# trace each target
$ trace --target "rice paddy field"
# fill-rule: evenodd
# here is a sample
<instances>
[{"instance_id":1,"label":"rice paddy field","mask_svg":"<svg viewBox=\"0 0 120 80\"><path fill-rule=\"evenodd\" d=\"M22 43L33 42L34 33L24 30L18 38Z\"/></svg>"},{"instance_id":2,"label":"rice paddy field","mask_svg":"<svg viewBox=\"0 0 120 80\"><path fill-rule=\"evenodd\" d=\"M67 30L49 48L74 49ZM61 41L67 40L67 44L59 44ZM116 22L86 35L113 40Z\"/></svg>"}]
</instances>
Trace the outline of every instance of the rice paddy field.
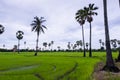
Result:
<instances>
[{"instance_id":1,"label":"rice paddy field","mask_svg":"<svg viewBox=\"0 0 120 80\"><path fill-rule=\"evenodd\" d=\"M34 54L34 52L22 52L19 54L16 53L18 52L0 52L0 80L93 80L92 74L97 63L102 61L105 62L105 52L93 52L93 57L91 58L88 57L88 53L87 52L87 57L83 57L83 53L81 52L40 52L39 51L38 56L33 56ZM114 58L116 58L118 54L119 53L115 52L113 54Z\"/></svg>"}]
</instances>

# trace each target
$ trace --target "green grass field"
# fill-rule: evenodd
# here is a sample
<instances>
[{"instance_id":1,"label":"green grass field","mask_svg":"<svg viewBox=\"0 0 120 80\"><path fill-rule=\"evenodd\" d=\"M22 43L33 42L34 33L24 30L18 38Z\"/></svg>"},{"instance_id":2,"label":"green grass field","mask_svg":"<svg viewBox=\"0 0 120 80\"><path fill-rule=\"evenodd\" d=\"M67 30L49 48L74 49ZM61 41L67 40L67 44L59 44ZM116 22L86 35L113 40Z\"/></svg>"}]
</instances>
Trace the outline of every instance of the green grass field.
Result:
<instances>
[{"instance_id":1,"label":"green grass field","mask_svg":"<svg viewBox=\"0 0 120 80\"><path fill-rule=\"evenodd\" d=\"M99 62L101 61L105 61L105 52L94 52L92 58L86 57L84 58L82 53L80 52L51 52L53 53L48 52L44 52L38 53L38 56L32 56L35 54L32 52L23 52L19 54L11 52L0 52L0 80L92 80L92 76L91 76L94 70L95 65ZM116 58L118 54L117 53L113 53L114 58ZM88 54L87 55L88 57Z\"/></svg>"}]
</instances>

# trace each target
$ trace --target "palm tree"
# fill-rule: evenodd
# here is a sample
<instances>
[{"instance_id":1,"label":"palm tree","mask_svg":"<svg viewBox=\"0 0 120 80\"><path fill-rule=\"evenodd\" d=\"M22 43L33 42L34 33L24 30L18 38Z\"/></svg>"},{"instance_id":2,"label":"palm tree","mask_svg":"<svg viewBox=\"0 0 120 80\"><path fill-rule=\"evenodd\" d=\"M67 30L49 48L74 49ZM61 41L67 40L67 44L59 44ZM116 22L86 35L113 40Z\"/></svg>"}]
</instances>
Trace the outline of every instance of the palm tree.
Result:
<instances>
[{"instance_id":1,"label":"palm tree","mask_svg":"<svg viewBox=\"0 0 120 80\"><path fill-rule=\"evenodd\" d=\"M71 43L69 41L67 46L68 48L69 51L71 48Z\"/></svg>"},{"instance_id":2,"label":"palm tree","mask_svg":"<svg viewBox=\"0 0 120 80\"><path fill-rule=\"evenodd\" d=\"M53 48L54 41L51 41L51 52Z\"/></svg>"},{"instance_id":3,"label":"palm tree","mask_svg":"<svg viewBox=\"0 0 120 80\"><path fill-rule=\"evenodd\" d=\"M47 43L47 42L44 42L43 45L45 48L46 51Z\"/></svg>"},{"instance_id":4,"label":"palm tree","mask_svg":"<svg viewBox=\"0 0 120 80\"><path fill-rule=\"evenodd\" d=\"M86 48L88 51L88 45L90 44L86 43Z\"/></svg>"},{"instance_id":5,"label":"palm tree","mask_svg":"<svg viewBox=\"0 0 120 80\"><path fill-rule=\"evenodd\" d=\"M84 30L83 26L85 22L86 16L86 11L82 9L81 9L77 11L76 16L77 17L75 17L77 21L82 27L82 31L83 43L84 55L83 54L84 58L86 56L85 45L84 34Z\"/></svg>"},{"instance_id":6,"label":"palm tree","mask_svg":"<svg viewBox=\"0 0 120 80\"><path fill-rule=\"evenodd\" d=\"M103 68L103 70L107 71L118 72L119 70L115 65L113 60L112 53L110 45L109 31L108 23L107 12L107 0L103 0L103 4L104 16L105 32L105 36L106 44L106 64Z\"/></svg>"},{"instance_id":7,"label":"palm tree","mask_svg":"<svg viewBox=\"0 0 120 80\"><path fill-rule=\"evenodd\" d=\"M59 52L61 47L59 46L58 46L57 47Z\"/></svg>"},{"instance_id":8,"label":"palm tree","mask_svg":"<svg viewBox=\"0 0 120 80\"><path fill-rule=\"evenodd\" d=\"M119 8L120 6L120 0L119 1Z\"/></svg>"},{"instance_id":9,"label":"palm tree","mask_svg":"<svg viewBox=\"0 0 120 80\"><path fill-rule=\"evenodd\" d=\"M80 41L81 51L82 49L83 43L81 39Z\"/></svg>"},{"instance_id":10,"label":"palm tree","mask_svg":"<svg viewBox=\"0 0 120 80\"><path fill-rule=\"evenodd\" d=\"M24 32L19 30L19 31L16 32L16 36L18 40L18 53L19 53L20 41L22 39L23 39Z\"/></svg>"},{"instance_id":11,"label":"palm tree","mask_svg":"<svg viewBox=\"0 0 120 80\"><path fill-rule=\"evenodd\" d=\"M3 25L0 24L0 34L2 34L3 33L5 29L4 29Z\"/></svg>"},{"instance_id":12,"label":"palm tree","mask_svg":"<svg viewBox=\"0 0 120 80\"><path fill-rule=\"evenodd\" d=\"M92 45L91 47L92 35L92 27L91 22L93 21L93 17L91 16L97 15L97 12L94 11L98 9L98 7L94 7L94 4L89 4L89 5L88 9L87 7L84 7L84 9L87 13L87 21L89 22L90 26L90 35L89 42L90 40L89 44L90 42L89 53L89 57L92 57L92 53L91 49Z\"/></svg>"},{"instance_id":13,"label":"palm tree","mask_svg":"<svg viewBox=\"0 0 120 80\"><path fill-rule=\"evenodd\" d=\"M100 50L102 46L101 47L102 43L102 39L99 39L100 46Z\"/></svg>"},{"instance_id":14,"label":"palm tree","mask_svg":"<svg viewBox=\"0 0 120 80\"><path fill-rule=\"evenodd\" d=\"M24 41L24 48L26 51L26 41Z\"/></svg>"},{"instance_id":15,"label":"palm tree","mask_svg":"<svg viewBox=\"0 0 120 80\"><path fill-rule=\"evenodd\" d=\"M114 50L116 50L117 44L117 39L112 39L111 42L112 47L113 45Z\"/></svg>"},{"instance_id":16,"label":"palm tree","mask_svg":"<svg viewBox=\"0 0 120 80\"><path fill-rule=\"evenodd\" d=\"M78 51L80 49L79 45L80 47L80 41L76 41L76 45L78 46Z\"/></svg>"},{"instance_id":17,"label":"palm tree","mask_svg":"<svg viewBox=\"0 0 120 80\"><path fill-rule=\"evenodd\" d=\"M37 32L37 36L36 45L36 51L34 55L37 56L38 51L38 47L39 37L40 33L44 33L44 28L47 29L46 26L42 25L43 23L43 22L47 21L43 19L45 18L43 17L40 18L36 16L35 18L34 16L34 19L31 25L32 27L32 31Z\"/></svg>"},{"instance_id":18,"label":"palm tree","mask_svg":"<svg viewBox=\"0 0 120 80\"><path fill-rule=\"evenodd\" d=\"M51 44L52 43L48 43L49 50L50 50Z\"/></svg>"}]
</instances>

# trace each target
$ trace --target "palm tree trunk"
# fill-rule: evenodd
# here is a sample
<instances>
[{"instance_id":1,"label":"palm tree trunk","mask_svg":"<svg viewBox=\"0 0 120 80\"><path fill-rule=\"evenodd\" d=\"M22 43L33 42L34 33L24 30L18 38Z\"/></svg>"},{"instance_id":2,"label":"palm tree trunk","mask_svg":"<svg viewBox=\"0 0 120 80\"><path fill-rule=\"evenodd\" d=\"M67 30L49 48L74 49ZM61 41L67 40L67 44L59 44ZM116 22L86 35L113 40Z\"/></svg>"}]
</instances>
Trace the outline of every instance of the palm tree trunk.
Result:
<instances>
[{"instance_id":1,"label":"palm tree trunk","mask_svg":"<svg viewBox=\"0 0 120 80\"><path fill-rule=\"evenodd\" d=\"M116 62L120 62L120 48L119 46L119 49L118 53L119 51L118 58L117 56Z\"/></svg>"},{"instance_id":2,"label":"palm tree trunk","mask_svg":"<svg viewBox=\"0 0 120 80\"><path fill-rule=\"evenodd\" d=\"M120 6L120 0L119 1L119 8Z\"/></svg>"},{"instance_id":3,"label":"palm tree trunk","mask_svg":"<svg viewBox=\"0 0 120 80\"><path fill-rule=\"evenodd\" d=\"M34 55L35 56L37 56L38 50L38 45L39 39L39 35L37 35L36 46L36 51Z\"/></svg>"},{"instance_id":4,"label":"palm tree trunk","mask_svg":"<svg viewBox=\"0 0 120 80\"><path fill-rule=\"evenodd\" d=\"M108 24L107 11L107 0L103 0L104 12L104 21L105 29L105 33L106 47L106 64L103 68L103 70L115 72L119 72L119 69L117 67L116 68L112 57L112 53L110 45L109 31Z\"/></svg>"},{"instance_id":5,"label":"palm tree trunk","mask_svg":"<svg viewBox=\"0 0 120 80\"><path fill-rule=\"evenodd\" d=\"M85 45L84 35L84 31L83 26L82 24L82 31L83 43L84 55L82 56L86 57Z\"/></svg>"},{"instance_id":6,"label":"palm tree trunk","mask_svg":"<svg viewBox=\"0 0 120 80\"><path fill-rule=\"evenodd\" d=\"M91 27L92 29L91 25L91 21L90 23L90 38L89 42L90 40L89 44L90 42L89 53L89 57L92 57L91 45L91 39L92 35L91 37L92 32L91 34L92 30Z\"/></svg>"},{"instance_id":7,"label":"palm tree trunk","mask_svg":"<svg viewBox=\"0 0 120 80\"><path fill-rule=\"evenodd\" d=\"M18 38L18 55L20 51L20 49L19 51L20 41Z\"/></svg>"}]
</instances>

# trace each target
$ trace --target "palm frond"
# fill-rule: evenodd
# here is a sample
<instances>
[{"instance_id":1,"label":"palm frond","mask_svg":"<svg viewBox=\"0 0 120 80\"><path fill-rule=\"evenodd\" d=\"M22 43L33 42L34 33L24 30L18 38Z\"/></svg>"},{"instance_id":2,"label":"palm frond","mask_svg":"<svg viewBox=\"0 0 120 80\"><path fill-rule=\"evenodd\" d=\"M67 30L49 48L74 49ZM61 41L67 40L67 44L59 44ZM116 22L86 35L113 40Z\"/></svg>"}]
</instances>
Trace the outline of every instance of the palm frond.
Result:
<instances>
[{"instance_id":1,"label":"palm frond","mask_svg":"<svg viewBox=\"0 0 120 80\"><path fill-rule=\"evenodd\" d=\"M45 33L43 29L44 28L40 28L41 31L39 31Z\"/></svg>"},{"instance_id":2,"label":"palm frond","mask_svg":"<svg viewBox=\"0 0 120 80\"><path fill-rule=\"evenodd\" d=\"M98 8L99 7L94 7L93 11L94 10L97 10Z\"/></svg>"},{"instance_id":3,"label":"palm frond","mask_svg":"<svg viewBox=\"0 0 120 80\"><path fill-rule=\"evenodd\" d=\"M43 25L41 26L44 27L46 30L47 28L47 27Z\"/></svg>"},{"instance_id":4,"label":"palm frond","mask_svg":"<svg viewBox=\"0 0 120 80\"><path fill-rule=\"evenodd\" d=\"M32 31L34 31L36 27L37 26L33 26L32 29Z\"/></svg>"},{"instance_id":5,"label":"palm frond","mask_svg":"<svg viewBox=\"0 0 120 80\"><path fill-rule=\"evenodd\" d=\"M47 20L41 20L40 22L42 23L46 21Z\"/></svg>"}]
</instances>

